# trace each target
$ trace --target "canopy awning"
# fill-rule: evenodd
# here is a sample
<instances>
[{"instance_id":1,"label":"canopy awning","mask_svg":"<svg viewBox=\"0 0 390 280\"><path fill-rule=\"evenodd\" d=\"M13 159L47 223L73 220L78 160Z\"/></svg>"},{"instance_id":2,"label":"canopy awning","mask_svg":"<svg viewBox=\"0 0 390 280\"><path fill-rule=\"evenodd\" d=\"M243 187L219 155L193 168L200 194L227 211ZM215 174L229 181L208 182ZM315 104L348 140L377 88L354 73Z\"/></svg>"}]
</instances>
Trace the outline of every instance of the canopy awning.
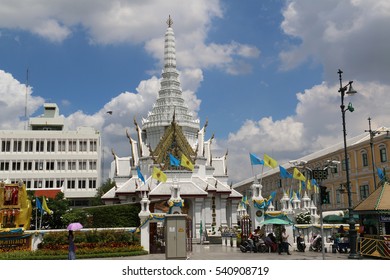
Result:
<instances>
[{"instance_id":1,"label":"canopy awning","mask_svg":"<svg viewBox=\"0 0 390 280\"><path fill-rule=\"evenodd\" d=\"M264 225L272 224L279 225L292 225L293 223L292 221L278 218L272 218L270 219L266 219L262 222L259 224Z\"/></svg>"}]
</instances>

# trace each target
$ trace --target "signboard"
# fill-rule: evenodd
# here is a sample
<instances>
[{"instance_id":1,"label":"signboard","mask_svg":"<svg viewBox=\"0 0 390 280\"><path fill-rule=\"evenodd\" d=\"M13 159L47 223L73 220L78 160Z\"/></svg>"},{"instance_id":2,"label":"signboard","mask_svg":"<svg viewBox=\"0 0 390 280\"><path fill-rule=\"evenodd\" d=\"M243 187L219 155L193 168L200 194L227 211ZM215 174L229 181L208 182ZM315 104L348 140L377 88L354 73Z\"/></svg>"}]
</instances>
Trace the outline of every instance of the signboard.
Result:
<instances>
[{"instance_id":1,"label":"signboard","mask_svg":"<svg viewBox=\"0 0 390 280\"><path fill-rule=\"evenodd\" d=\"M315 179L320 181L322 180L326 180L328 175L328 174L327 170L320 170L316 169L318 170L314 170L312 171L313 179Z\"/></svg>"},{"instance_id":2,"label":"signboard","mask_svg":"<svg viewBox=\"0 0 390 280\"><path fill-rule=\"evenodd\" d=\"M389 222L390 224L390 216L388 215L381 215L379 220L381 221L379 222L384 222L385 223Z\"/></svg>"},{"instance_id":3,"label":"signboard","mask_svg":"<svg viewBox=\"0 0 390 280\"><path fill-rule=\"evenodd\" d=\"M0 249L5 251L12 250L31 250L31 234L20 234L22 235L2 236L0 238Z\"/></svg>"}]
</instances>

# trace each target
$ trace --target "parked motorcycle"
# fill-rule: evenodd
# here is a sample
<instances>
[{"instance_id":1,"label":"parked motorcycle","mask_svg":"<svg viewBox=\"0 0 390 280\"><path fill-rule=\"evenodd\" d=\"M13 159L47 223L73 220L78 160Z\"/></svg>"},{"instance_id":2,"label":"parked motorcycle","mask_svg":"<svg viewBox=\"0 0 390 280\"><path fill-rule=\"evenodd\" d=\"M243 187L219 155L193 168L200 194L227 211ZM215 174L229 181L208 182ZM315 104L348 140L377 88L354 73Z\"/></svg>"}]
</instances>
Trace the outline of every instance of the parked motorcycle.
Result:
<instances>
[{"instance_id":1,"label":"parked motorcycle","mask_svg":"<svg viewBox=\"0 0 390 280\"><path fill-rule=\"evenodd\" d=\"M319 234L318 236L316 236L310 245L309 250L312 251L321 252L322 250L322 238Z\"/></svg>"},{"instance_id":2,"label":"parked motorcycle","mask_svg":"<svg viewBox=\"0 0 390 280\"><path fill-rule=\"evenodd\" d=\"M262 252L260 253L268 252L269 249L262 239L258 238L255 240L254 241L254 246L252 250L254 252ZM245 241L241 243L243 244L240 245L240 249L242 253L250 252L251 250L251 246L248 240Z\"/></svg>"}]
</instances>

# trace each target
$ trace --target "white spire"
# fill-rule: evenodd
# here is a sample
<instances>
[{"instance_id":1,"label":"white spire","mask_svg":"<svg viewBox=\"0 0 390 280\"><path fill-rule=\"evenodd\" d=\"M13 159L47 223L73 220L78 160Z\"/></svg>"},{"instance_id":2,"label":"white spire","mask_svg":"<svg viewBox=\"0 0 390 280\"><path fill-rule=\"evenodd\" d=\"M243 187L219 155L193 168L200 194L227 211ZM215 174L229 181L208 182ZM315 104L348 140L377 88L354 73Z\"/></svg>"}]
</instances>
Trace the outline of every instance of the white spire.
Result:
<instances>
[{"instance_id":1,"label":"white spire","mask_svg":"<svg viewBox=\"0 0 390 280\"><path fill-rule=\"evenodd\" d=\"M198 136L197 134L200 128L199 121L198 119L194 119L193 115L189 112L187 104L185 104L182 94L179 78L179 74L176 68L176 59L175 38L172 26L173 22L170 16L167 21L168 27L165 34L164 53L164 66L162 74L161 87L159 91L157 100L153 107L152 111L148 114L147 118L142 121L142 129L147 131L148 142L153 150L157 146L158 142L163 134L166 127L170 125L175 114L175 121L180 125L190 144L194 147ZM156 130L156 128L161 128L160 130Z\"/></svg>"}]
</instances>

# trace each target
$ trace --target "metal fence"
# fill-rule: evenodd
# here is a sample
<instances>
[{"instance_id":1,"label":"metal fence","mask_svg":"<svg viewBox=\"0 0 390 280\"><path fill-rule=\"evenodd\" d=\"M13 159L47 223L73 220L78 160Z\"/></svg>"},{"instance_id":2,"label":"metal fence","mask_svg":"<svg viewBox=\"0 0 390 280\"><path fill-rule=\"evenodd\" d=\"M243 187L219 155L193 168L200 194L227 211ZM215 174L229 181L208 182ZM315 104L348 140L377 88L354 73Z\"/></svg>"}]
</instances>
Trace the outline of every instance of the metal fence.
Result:
<instances>
[{"instance_id":1,"label":"metal fence","mask_svg":"<svg viewBox=\"0 0 390 280\"><path fill-rule=\"evenodd\" d=\"M360 251L361 255L366 256L377 257L379 258L390 259L390 236L388 235L384 235L380 236L372 236L362 237L360 240Z\"/></svg>"}]
</instances>

